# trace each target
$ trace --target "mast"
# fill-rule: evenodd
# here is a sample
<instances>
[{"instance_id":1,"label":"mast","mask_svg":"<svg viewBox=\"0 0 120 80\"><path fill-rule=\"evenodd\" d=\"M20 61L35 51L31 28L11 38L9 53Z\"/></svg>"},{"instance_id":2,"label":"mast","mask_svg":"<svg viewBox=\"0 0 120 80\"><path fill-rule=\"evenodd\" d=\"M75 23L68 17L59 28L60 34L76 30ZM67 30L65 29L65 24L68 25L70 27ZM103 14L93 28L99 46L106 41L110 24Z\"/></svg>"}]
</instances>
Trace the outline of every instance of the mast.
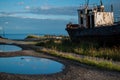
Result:
<instances>
[{"instance_id":1,"label":"mast","mask_svg":"<svg viewBox=\"0 0 120 80\"><path fill-rule=\"evenodd\" d=\"M89 4L89 0L87 0L87 8Z\"/></svg>"},{"instance_id":2,"label":"mast","mask_svg":"<svg viewBox=\"0 0 120 80\"><path fill-rule=\"evenodd\" d=\"M85 14L87 14L89 2L89 0L86 1L85 10Z\"/></svg>"},{"instance_id":3,"label":"mast","mask_svg":"<svg viewBox=\"0 0 120 80\"><path fill-rule=\"evenodd\" d=\"M88 8L89 2L89 0L86 0L86 4L85 8Z\"/></svg>"},{"instance_id":4,"label":"mast","mask_svg":"<svg viewBox=\"0 0 120 80\"><path fill-rule=\"evenodd\" d=\"M113 4L111 4L111 12L113 12Z\"/></svg>"},{"instance_id":5,"label":"mast","mask_svg":"<svg viewBox=\"0 0 120 80\"><path fill-rule=\"evenodd\" d=\"M100 0L101 7L103 4L102 0Z\"/></svg>"}]
</instances>

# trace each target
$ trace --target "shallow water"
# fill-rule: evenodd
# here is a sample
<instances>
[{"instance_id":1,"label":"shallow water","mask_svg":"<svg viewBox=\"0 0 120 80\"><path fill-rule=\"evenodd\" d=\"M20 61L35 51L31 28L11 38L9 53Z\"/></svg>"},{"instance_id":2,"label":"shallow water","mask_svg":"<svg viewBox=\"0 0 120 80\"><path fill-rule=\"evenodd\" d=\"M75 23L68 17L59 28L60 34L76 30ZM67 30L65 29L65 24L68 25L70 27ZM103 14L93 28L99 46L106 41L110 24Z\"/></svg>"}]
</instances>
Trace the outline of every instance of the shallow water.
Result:
<instances>
[{"instance_id":1,"label":"shallow water","mask_svg":"<svg viewBox=\"0 0 120 80\"><path fill-rule=\"evenodd\" d=\"M64 69L64 65L60 63L49 59L41 58L26 56L22 56L18 57L12 57L4 58L0 58L0 72L10 73L17 74L51 74L55 73L60 72Z\"/></svg>"},{"instance_id":2,"label":"shallow water","mask_svg":"<svg viewBox=\"0 0 120 80\"><path fill-rule=\"evenodd\" d=\"M0 44L0 52L8 52L19 51L23 49L19 47L14 45L8 45Z\"/></svg>"}]
</instances>

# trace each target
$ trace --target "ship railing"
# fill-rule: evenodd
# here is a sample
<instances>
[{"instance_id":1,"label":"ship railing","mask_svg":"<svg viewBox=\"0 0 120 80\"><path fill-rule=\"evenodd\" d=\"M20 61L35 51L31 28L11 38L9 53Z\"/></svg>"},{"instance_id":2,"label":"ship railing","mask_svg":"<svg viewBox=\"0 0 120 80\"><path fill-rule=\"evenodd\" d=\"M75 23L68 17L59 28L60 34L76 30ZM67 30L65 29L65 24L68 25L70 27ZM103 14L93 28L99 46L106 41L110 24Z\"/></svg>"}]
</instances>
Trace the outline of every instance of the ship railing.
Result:
<instances>
[{"instance_id":1,"label":"ship railing","mask_svg":"<svg viewBox=\"0 0 120 80\"><path fill-rule=\"evenodd\" d=\"M104 4L104 11L107 12L111 12L112 11L111 6L112 4ZM98 4L89 4L87 7L89 9L94 9L98 7ZM113 11L118 10L119 10L120 6L120 5L116 4L117 5L113 4L113 10ZM86 8L86 5L85 4L81 4L79 7L79 9L85 9Z\"/></svg>"}]
</instances>

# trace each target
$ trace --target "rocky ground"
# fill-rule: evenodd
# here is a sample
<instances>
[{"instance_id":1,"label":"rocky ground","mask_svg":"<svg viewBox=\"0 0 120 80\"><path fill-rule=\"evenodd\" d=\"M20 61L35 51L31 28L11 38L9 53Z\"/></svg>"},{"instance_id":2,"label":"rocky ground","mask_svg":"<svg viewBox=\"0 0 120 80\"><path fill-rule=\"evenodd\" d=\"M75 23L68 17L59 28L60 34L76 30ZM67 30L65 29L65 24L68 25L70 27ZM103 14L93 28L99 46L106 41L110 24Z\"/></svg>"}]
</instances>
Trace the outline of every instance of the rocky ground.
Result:
<instances>
[{"instance_id":1,"label":"rocky ground","mask_svg":"<svg viewBox=\"0 0 120 80\"><path fill-rule=\"evenodd\" d=\"M7 43L18 45L24 49L22 51L10 52L0 52L0 57L4 57L19 56L29 56L42 57L52 59L58 61L59 61L65 65L65 69L61 72L55 74L43 75L26 75L12 74L4 73L0 73L0 80L120 80L120 72L110 71L101 69L97 69L97 68L91 66L85 65L72 61L56 57L48 55L44 53L39 53L33 50L32 47L32 42L16 41L8 40L0 39L0 43L5 43L9 44Z\"/></svg>"}]
</instances>

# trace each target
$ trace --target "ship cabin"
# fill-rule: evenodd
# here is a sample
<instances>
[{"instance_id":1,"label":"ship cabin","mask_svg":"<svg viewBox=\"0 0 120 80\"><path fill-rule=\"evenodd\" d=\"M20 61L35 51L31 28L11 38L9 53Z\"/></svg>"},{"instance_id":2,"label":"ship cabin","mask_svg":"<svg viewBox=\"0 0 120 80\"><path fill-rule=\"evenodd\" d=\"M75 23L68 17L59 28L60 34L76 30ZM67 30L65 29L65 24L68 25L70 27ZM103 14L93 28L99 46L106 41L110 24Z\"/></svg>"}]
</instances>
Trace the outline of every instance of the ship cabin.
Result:
<instances>
[{"instance_id":1,"label":"ship cabin","mask_svg":"<svg viewBox=\"0 0 120 80\"><path fill-rule=\"evenodd\" d=\"M113 11L113 7L111 4L111 11L110 12L106 12L104 8L104 6L101 1L101 4L97 6L93 6L93 7L86 5L88 6L84 6L84 8L82 8L78 9L78 24L74 24L70 23L65 26L68 28L92 28L106 26L110 26L114 24L114 18Z\"/></svg>"}]
</instances>

